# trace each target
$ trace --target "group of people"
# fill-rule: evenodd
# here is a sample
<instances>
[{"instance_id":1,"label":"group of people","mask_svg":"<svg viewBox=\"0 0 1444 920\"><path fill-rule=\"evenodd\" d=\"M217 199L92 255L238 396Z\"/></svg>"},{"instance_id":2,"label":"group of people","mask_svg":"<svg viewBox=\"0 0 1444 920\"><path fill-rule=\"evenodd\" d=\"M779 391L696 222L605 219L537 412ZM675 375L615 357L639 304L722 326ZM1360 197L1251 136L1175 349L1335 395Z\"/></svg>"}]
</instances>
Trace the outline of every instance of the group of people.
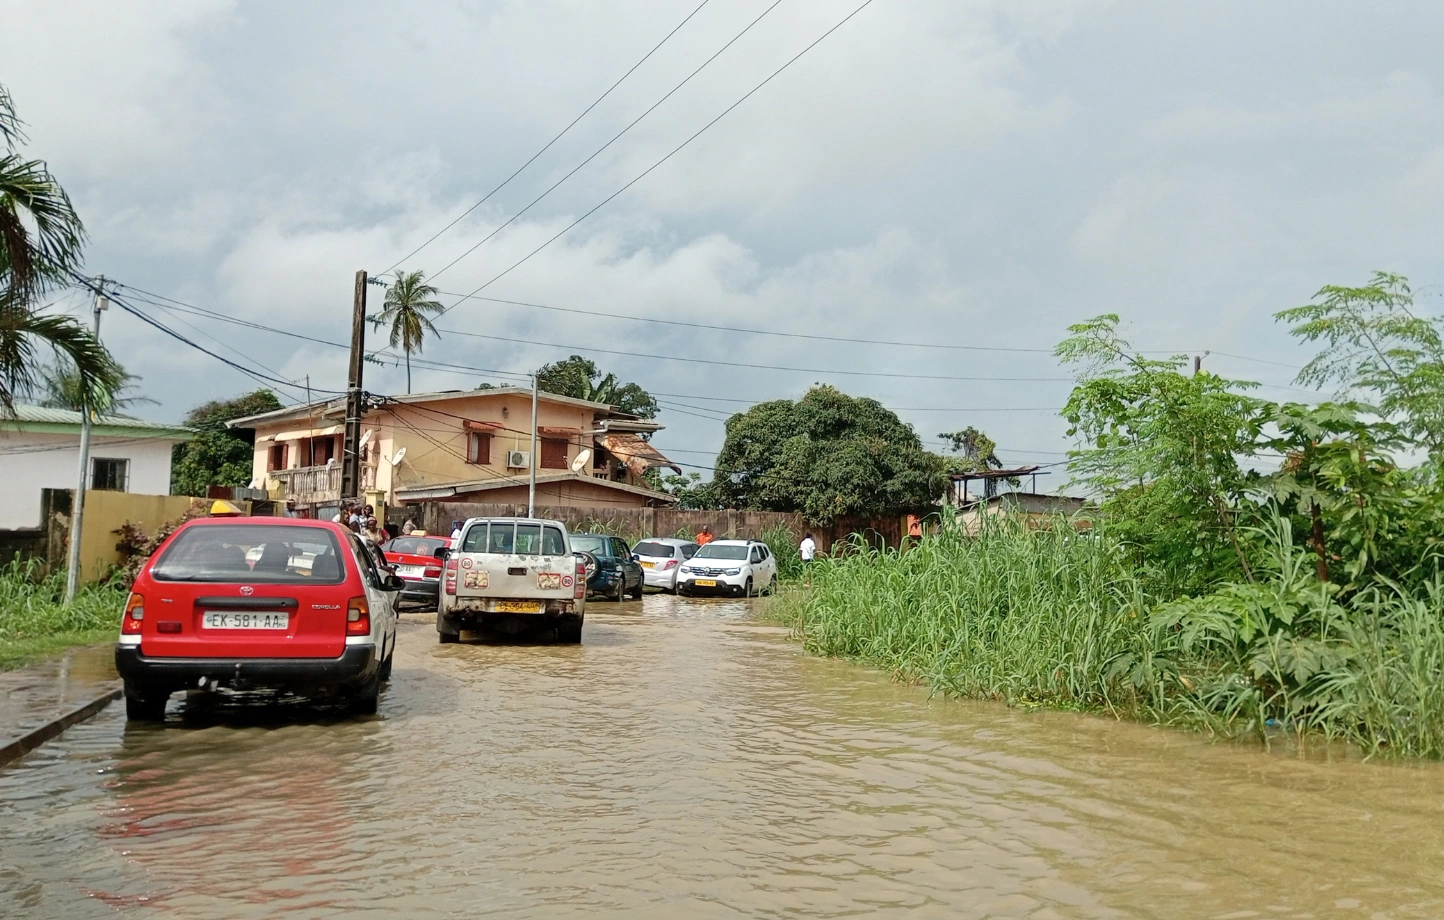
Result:
<instances>
[{"instance_id":1,"label":"group of people","mask_svg":"<svg viewBox=\"0 0 1444 920\"><path fill-rule=\"evenodd\" d=\"M372 506L358 502L350 505L343 506L333 520L338 523L342 523L363 538L379 544L389 541L393 535L388 529L379 525Z\"/></svg>"}]
</instances>

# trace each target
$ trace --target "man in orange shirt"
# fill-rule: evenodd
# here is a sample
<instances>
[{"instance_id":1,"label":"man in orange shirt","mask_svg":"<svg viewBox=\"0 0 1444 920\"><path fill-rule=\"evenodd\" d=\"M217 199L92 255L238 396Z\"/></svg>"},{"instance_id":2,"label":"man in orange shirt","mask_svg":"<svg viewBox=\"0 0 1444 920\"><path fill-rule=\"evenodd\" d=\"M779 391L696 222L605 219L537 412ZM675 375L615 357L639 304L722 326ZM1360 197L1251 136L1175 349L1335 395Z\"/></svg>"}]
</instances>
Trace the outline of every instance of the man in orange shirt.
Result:
<instances>
[{"instance_id":1,"label":"man in orange shirt","mask_svg":"<svg viewBox=\"0 0 1444 920\"><path fill-rule=\"evenodd\" d=\"M713 540L714 536L705 525L697 534L695 540L698 545L705 545Z\"/></svg>"}]
</instances>

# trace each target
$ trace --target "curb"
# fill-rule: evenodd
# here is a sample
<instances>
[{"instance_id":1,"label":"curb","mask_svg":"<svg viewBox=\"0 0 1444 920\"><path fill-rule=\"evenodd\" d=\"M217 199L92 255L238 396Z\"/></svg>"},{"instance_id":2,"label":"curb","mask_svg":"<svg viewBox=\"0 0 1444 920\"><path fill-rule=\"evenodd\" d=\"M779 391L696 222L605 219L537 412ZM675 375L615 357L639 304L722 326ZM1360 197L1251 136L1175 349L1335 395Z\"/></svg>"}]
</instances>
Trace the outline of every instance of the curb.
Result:
<instances>
[{"instance_id":1,"label":"curb","mask_svg":"<svg viewBox=\"0 0 1444 920\"><path fill-rule=\"evenodd\" d=\"M73 725L97 714L122 695L122 689L116 688L93 699L3 745L0 745L0 768L7 765L29 753Z\"/></svg>"}]
</instances>

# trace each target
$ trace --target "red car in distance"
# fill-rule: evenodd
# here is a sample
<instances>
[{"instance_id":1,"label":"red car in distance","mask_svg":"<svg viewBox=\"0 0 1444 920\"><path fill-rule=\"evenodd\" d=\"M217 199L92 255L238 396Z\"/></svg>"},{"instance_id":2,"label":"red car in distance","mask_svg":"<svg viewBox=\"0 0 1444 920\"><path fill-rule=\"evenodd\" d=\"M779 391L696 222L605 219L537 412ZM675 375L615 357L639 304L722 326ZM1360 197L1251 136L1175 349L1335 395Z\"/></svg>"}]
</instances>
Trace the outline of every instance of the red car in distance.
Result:
<instances>
[{"instance_id":1,"label":"red car in distance","mask_svg":"<svg viewBox=\"0 0 1444 920\"><path fill-rule=\"evenodd\" d=\"M410 535L395 538L382 545L386 560L405 584L398 599L401 604L417 604L434 611L439 601L439 582L445 557L445 552L451 543L446 537Z\"/></svg>"}]
</instances>

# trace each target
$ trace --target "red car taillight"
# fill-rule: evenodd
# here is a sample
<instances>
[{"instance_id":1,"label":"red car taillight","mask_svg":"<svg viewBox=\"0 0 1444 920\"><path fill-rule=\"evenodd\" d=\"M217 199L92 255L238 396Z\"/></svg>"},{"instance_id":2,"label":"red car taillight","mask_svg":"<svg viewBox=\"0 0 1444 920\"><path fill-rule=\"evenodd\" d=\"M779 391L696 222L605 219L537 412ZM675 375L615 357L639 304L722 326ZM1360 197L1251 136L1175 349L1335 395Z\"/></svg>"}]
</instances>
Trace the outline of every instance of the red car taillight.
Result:
<instances>
[{"instance_id":1,"label":"red car taillight","mask_svg":"<svg viewBox=\"0 0 1444 920\"><path fill-rule=\"evenodd\" d=\"M347 614L346 635L351 636L364 636L370 634L371 628L368 603L364 597L359 597L349 600Z\"/></svg>"},{"instance_id":2,"label":"red car taillight","mask_svg":"<svg viewBox=\"0 0 1444 920\"><path fill-rule=\"evenodd\" d=\"M422 575L427 578L435 578L439 576L441 572L441 567L425 567Z\"/></svg>"},{"instance_id":3,"label":"red car taillight","mask_svg":"<svg viewBox=\"0 0 1444 920\"><path fill-rule=\"evenodd\" d=\"M457 582L459 566L458 559L453 556L446 561L445 568L444 589L446 594L451 595L455 595L457 591Z\"/></svg>"},{"instance_id":4,"label":"red car taillight","mask_svg":"<svg viewBox=\"0 0 1444 920\"><path fill-rule=\"evenodd\" d=\"M586 564L583 562L578 562L575 569L575 578L574 599L583 599L586 595Z\"/></svg>"},{"instance_id":5,"label":"red car taillight","mask_svg":"<svg viewBox=\"0 0 1444 920\"><path fill-rule=\"evenodd\" d=\"M677 560L673 559L669 559L663 566L663 570L669 570L677 566L678 564Z\"/></svg>"},{"instance_id":6,"label":"red car taillight","mask_svg":"<svg viewBox=\"0 0 1444 920\"><path fill-rule=\"evenodd\" d=\"M144 616L144 602L142 596L131 592L127 601L123 619L121 633L125 635L139 635L142 631L142 623Z\"/></svg>"}]
</instances>

